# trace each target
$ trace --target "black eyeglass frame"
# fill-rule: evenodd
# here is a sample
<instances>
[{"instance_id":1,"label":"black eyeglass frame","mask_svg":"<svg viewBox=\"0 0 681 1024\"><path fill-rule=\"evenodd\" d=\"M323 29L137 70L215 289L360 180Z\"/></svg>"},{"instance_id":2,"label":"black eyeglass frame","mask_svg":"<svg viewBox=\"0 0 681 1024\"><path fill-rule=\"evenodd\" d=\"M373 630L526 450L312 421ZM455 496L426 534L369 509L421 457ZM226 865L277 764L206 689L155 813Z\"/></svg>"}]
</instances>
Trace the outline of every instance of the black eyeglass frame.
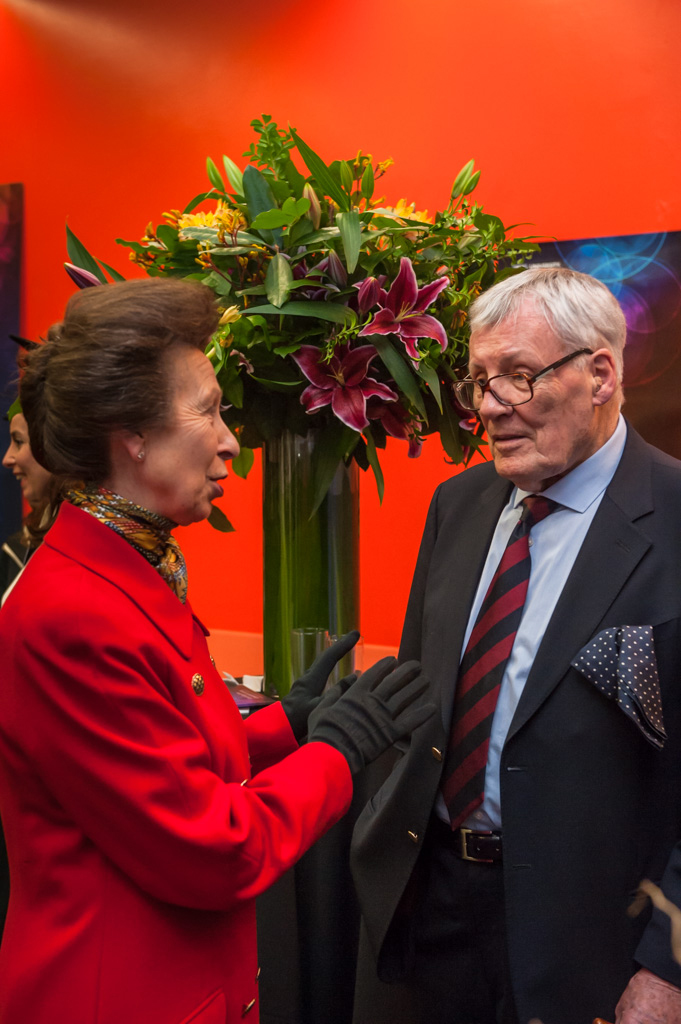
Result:
<instances>
[{"instance_id":1,"label":"black eyeglass frame","mask_svg":"<svg viewBox=\"0 0 681 1024\"><path fill-rule=\"evenodd\" d=\"M460 404L469 411L477 412L482 404L485 392L489 390L497 402L508 407L515 407L531 401L534 396L533 385L541 377L551 371L556 369L583 354L593 354L593 350L589 348L583 348L573 352L550 364L531 376L523 372L509 373L496 375L483 382L469 378L454 382L454 389ZM505 377L522 377L529 387L529 396L517 402L510 402L499 397L491 386L493 381ZM460 392L460 385L471 385L478 385L481 390L480 406L469 409L461 403Z\"/></svg>"}]
</instances>

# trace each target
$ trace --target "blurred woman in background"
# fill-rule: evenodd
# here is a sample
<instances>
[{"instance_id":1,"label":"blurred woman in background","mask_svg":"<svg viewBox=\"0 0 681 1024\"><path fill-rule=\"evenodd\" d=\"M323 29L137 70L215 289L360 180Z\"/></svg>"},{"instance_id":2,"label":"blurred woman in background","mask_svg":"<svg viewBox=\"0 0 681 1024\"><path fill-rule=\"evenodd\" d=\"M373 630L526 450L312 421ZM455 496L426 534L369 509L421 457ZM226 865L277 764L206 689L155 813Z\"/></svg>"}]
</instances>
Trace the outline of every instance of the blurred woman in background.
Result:
<instances>
[{"instance_id":1,"label":"blurred woman in background","mask_svg":"<svg viewBox=\"0 0 681 1024\"><path fill-rule=\"evenodd\" d=\"M2 465L11 470L20 484L23 497L30 507L31 511L24 521L22 529L7 539L2 545L0 553L0 605L4 601L30 557L39 545L54 519L57 505L53 475L36 461L31 450L27 423L19 404L15 402L10 408L8 415L10 426L10 442L2 460Z\"/></svg>"}]
</instances>

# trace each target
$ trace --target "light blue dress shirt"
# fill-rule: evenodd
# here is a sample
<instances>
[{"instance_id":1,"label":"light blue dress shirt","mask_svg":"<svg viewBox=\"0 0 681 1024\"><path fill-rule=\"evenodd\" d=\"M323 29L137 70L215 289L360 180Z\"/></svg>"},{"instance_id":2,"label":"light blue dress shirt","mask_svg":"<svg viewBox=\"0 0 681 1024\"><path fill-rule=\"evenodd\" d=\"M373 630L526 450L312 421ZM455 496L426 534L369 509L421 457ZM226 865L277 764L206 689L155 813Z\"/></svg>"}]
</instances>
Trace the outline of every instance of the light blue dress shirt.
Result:
<instances>
[{"instance_id":1,"label":"light blue dress shirt","mask_svg":"<svg viewBox=\"0 0 681 1024\"><path fill-rule=\"evenodd\" d=\"M530 538L531 574L522 618L504 674L493 719L485 780L485 794L482 806L463 823L465 827L481 831L502 828L499 768L502 748L536 654L555 607L604 494L619 464L626 440L626 423L621 415L614 433L600 449L542 493L563 506L532 528ZM515 487L499 518L472 606L463 646L463 654L479 610L511 534L519 519L521 500L530 493ZM446 821L450 820L441 794L435 812Z\"/></svg>"}]
</instances>

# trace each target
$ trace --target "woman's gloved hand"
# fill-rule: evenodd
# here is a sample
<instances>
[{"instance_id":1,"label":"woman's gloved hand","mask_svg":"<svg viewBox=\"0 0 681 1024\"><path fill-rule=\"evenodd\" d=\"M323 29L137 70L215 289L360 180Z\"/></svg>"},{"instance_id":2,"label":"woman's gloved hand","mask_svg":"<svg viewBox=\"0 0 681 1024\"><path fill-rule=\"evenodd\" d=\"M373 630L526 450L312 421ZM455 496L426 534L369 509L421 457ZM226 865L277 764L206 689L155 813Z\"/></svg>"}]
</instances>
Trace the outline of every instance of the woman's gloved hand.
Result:
<instances>
[{"instance_id":1,"label":"woman's gloved hand","mask_svg":"<svg viewBox=\"0 0 681 1024\"><path fill-rule=\"evenodd\" d=\"M353 775L380 755L399 739L410 733L434 714L437 709L432 702L416 703L429 687L418 662L411 661L397 667L396 658L385 658L366 671L351 686L344 680L326 694L311 715L308 724L308 742L319 741L328 743L344 754Z\"/></svg>"},{"instance_id":2,"label":"woman's gloved hand","mask_svg":"<svg viewBox=\"0 0 681 1024\"><path fill-rule=\"evenodd\" d=\"M360 635L358 631L354 630L345 635L317 657L312 665L301 678L294 682L289 692L281 701L281 705L288 719L296 740L300 741L306 734L309 714L318 704L329 676L338 663L356 644Z\"/></svg>"}]
</instances>

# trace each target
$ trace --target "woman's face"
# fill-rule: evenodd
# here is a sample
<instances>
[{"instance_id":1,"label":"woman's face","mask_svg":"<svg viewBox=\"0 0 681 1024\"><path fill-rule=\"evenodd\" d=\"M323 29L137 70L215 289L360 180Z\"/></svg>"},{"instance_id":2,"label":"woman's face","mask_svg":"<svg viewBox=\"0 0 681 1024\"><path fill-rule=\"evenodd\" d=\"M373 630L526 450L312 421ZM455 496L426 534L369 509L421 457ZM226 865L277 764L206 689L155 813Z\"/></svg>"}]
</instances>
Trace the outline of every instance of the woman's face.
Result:
<instances>
[{"instance_id":1,"label":"woman's face","mask_svg":"<svg viewBox=\"0 0 681 1024\"><path fill-rule=\"evenodd\" d=\"M166 423L144 433L140 439L140 448L133 460L133 469L136 474L135 501L181 525L203 520L210 515L212 501L223 495L223 489L219 481L227 476L226 461L238 455L239 446L234 436L225 425L220 414L222 395L212 365L203 353L196 349L182 347L169 353L172 401Z\"/></svg>"},{"instance_id":2,"label":"woman's face","mask_svg":"<svg viewBox=\"0 0 681 1024\"><path fill-rule=\"evenodd\" d=\"M48 489L52 474L42 467L33 457L31 451L27 423L23 414L17 413L12 418L10 424L10 443L2 461L3 466L11 470L20 483L24 497L31 507L35 508L47 499Z\"/></svg>"}]
</instances>

